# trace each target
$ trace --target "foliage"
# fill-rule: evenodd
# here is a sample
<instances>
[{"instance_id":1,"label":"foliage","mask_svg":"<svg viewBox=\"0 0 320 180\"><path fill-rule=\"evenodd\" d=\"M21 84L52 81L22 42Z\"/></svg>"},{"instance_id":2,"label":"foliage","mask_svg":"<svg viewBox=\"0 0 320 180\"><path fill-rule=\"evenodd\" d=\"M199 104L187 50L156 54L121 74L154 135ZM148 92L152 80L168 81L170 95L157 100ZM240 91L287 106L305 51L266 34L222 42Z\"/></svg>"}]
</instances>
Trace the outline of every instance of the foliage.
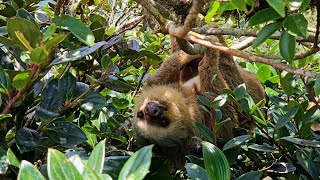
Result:
<instances>
[{"instance_id":1,"label":"foliage","mask_svg":"<svg viewBox=\"0 0 320 180\"><path fill-rule=\"evenodd\" d=\"M79 1L66 9L54 8L60 1L33 1L10 0L1 3L0 17L0 54L1 58L0 77L0 178L4 176L21 179L86 179L90 178L99 179L172 179L168 163L164 159L151 158L152 146L139 147L133 145L132 134L129 123L137 94L148 75L154 71L169 53L169 37L162 34L153 34L146 26L139 25L131 30L120 28L126 28L131 17L141 14L141 10L131 1ZM261 179L267 176L294 179L320 179L320 137L319 132L320 114L319 105L317 101L320 90L320 75L315 79L306 78L279 71L270 66L239 59L239 65L256 74L266 91L266 99L255 103L246 91L246 87L242 85L233 90L226 89L213 103L201 96L197 97L206 111L214 111L214 128L211 129L198 123L194 125L205 137L202 143L203 157L187 155L188 163L174 177L179 178L204 179L227 179L231 178L246 179ZM310 0L288 1L279 1L267 0L268 7L257 12L249 19L247 29L261 29L250 50L257 54L279 54L291 67L302 68L318 72L318 64L319 54L314 54L299 60L294 59L297 52L306 52L295 40L308 36L307 30L308 24L306 13ZM250 116L258 127L251 132L234 138L221 147L215 145L219 128L230 119L222 119L220 108L228 100L233 101L241 113ZM249 14L255 9L253 0L232 0L228 2L213 1L205 18L207 24L216 19L224 21L223 12L235 10ZM282 33L279 41L268 38L278 32Z\"/></svg>"}]
</instances>

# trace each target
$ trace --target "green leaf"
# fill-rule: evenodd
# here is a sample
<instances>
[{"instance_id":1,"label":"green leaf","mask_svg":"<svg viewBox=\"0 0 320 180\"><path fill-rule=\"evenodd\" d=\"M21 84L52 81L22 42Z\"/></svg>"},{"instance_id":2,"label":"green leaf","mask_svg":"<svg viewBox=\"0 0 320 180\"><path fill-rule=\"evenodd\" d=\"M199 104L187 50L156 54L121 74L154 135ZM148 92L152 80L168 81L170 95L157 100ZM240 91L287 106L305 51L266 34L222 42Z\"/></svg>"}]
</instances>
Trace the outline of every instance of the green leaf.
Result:
<instances>
[{"instance_id":1,"label":"green leaf","mask_svg":"<svg viewBox=\"0 0 320 180\"><path fill-rule=\"evenodd\" d=\"M23 160L21 164L21 165L18 176L17 180L45 180L45 179L38 169L36 169L34 165L29 162L25 160Z\"/></svg>"},{"instance_id":2,"label":"green leaf","mask_svg":"<svg viewBox=\"0 0 320 180\"><path fill-rule=\"evenodd\" d=\"M233 90L235 97L235 98L237 101L243 98L246 94L247 93L246 90L245 84L241 84Z\"/></svg>"},{"instance_id":3,"label":"green leaf","mask_svg":"<svg viewBox=\"0 0 320 180\"><path fill-rule=\"evenodd\" d=\"M255 48L262 44L265 40L266 40L276 31L282 27L282 21L277 22L273 23L267 25L260 30L258 34L258 38L253 41L252 43L252 47Z\"/></svg>"},{"instance_id":4,"label":"green leaf","mask_svg":"<svg viewBox=\"0 0 320 180\"><path fill-rule=\"evenodd\" d=\"M260 145L258 144L252 144L254 145L250 145L248 148L258 151L270 153L272 153L277 149L267 144Z\"/></svg>"},{"instance_id":5,"label":"green leaf","mask_svg":"<svg viewBox=\"0 0 320 180\"><path fill-rule=\"evenodd\" d=\"M229 149L239 145L248 140L251 139L251 135L241 135L243 136L238 136L228 141L224 146L222 150L225 151Z\"/></svg>"},{"instance_id":6,"label":"green leaf","mask_svg":"<svg viewBox=\"0 0 320 180\"><path fill-rule=\"evenodd\" d=\"M307 147L313 147L320 148L320 141L311 140L307 140L303 139L290 137L289 136L288 137L284 137L280 138L283 139L287 141L291 142L295 144Z\"/></svg>"},{"instance_id":7,"label":"green leaf","mask_svg":"<svg viewBox=\"0 0 320 180\"><path fill-rule=\"evenodd\" d=\"M150 165L151 163L152 151L153 145L149 145L142 148L133 154L126 162L122 168L119 175L119 180L124 180L128 179L141 180L148 174Z\"/></svg>"},{"instance_id":8,"label":"green leaf","mask_svg":"<svg viewBox=\"0 0 320 180\"><path fill-rule=\"evenodd\" d=\"M102 46L107 44L107 42L103 41L102 41L95 44L91 47L82 47L78 49L73 50L69 52L68 53L58 57L52 61L53 62L49 65L51 66L64 63L73 61L78 60L79 60L84 57L94 52Z\"/></svg>"},{"instance_id":9,"label":"green leaf","mask_svg":"<svg viewBox=\"0 0 320 180\"><path fill-rule=\"evenodd\" d=\"M280 78L280 83L282 88L287 95L288 96L289 96L293 95L294 91L294 88L293 88L288 80L288 78L284 77L285 78Z\"/></svg>"},{"instance_id":10,"label":"green leaf","mask_svg":"<svg viewBox=\"0 0 320 180\"><path fill-rule=\"evenodd\" d=\"M292 109L284 115L279 118L274 128L276 129L274 130L277 130L283 127L295 116L299 109L299 107L296 107Z\"/></svg>"},{"instance_id":11,"label":"green leaf","mask_svg":"<svg viewBox=\"0 0 320 180\"><path fill-rule=\"evenodd\" d=\"M254 115L252 115L253 119L259 126L266 127L267 125L267 123L265 122L266 121Z\"/></svg>"},{"instance_id":12,"label":"green leaf","mask_svg":"<svg viewBox=\"0 0 320 180\"><path fill-rule=\"evenodd\" d=\"M0 66L0 93L4 93L4 94L8 93L8 92L10 88L10 81L9 76L6 71L1 67L3 66Z\"/></svg>"},{"instance_id":13,"label":"green leaf","mask_svg":"<svg viewBox=\"0 0 320 180\"><path fill-rule=\"evenodd\" d=\"M60 17L56 17L51 21L56 24L61 28L69 31L73 33L78 39L84 43L89 46L93 46L95 43L94 44L95 39L94 35L90 28L86 26L83 22L72 17L67 15L64 15Z\"/></svg>"},{"instance_id":14,"label":"green leaf","mask_svg":"<svg viewBox=\"0 0 320 180\"><path fill-rule=\"evenodd\" d=\"M48 56L49 54L45 47L41 47L41 46L36 48L31 51L30 59L30 63L39 65L44 63L48 62Z\"/></svg>"},{"instance_id":15,"label":"green leaf","mask_svg":"<svg viewBox=\"0 0 320 180\"><path fill-rule=\"evenodd\" d=\"M87 139L85 133L76 125L72 123L62 120L59 120L59 119L52 122L47 125L45 131L46 135L56 142L64 146L68 147L80 144L86 141Z\"/></svg>"},{"instance_id":16,"label":"green leaf","mask_svg":"<svg viewBox=\"0 0 320 180\"><path fill-rule=\"evenodd\" d=\"M320 173L319 169L320 165L320 162L317 162L313 160L320 155L317 153L320 152L313 149L312 149L309 156L308 161L308 171L310 175L311 175L313 179L318 180L320 179ZM318 148L320 147L320 143L318 140Z\"/></svg>"},{"instance_id":17,"label":"green leaf","mask_svg":"<svg viewBox=\"0 0 320 180\"><path fill-rule=\"evenodd\" d=\"M302 5L301 3L300 9L303 11L307 10L306 9L309 5L311 0L302 0Z\"/></svg>"},{"instance_id":18,"label":"green leaf","mask_svg":"<svg viewBox=\"0 0 320 180\"><path fill-rule=\"evenodd\" d=\"M34 17L25 9L22 8L18 10L17 13L17 17L20 17L24 19L28 20L34 24L38 26L38 25Z\"/></svg>"},{"instance_id":19,"label":"green leaf","mask_svg":"<svg viewBox=\"0 0 320 180\"><path fill-rule=\"evenodd\" d=\"M210 5L210 7L205 17L205 21L208 25L215 14L216 14L220 6L220 2L216 1L212 1Z\"/></svg>"},{"instance_id":20,"label":"green leaf","mask_svg":"<svg viewBox=\"0 0 320 180\"><path fill-rule=\"evenodd\" d=\"M256 104L253 106L249 113L251 115L260 107L265 105L266 101L267 100L263 99L261 100Z\"/></svg>"},{"instance_id":21,"label":"green leaf","mask_svg":"<svg viewBox=\"0 0 320 180\"><path fill-rule=\"evenodd\" d=\"M95 147L91 153L91 154L86 164L87 166L91 167L94 171L95 173L100 174L102 173L104 163L105 153L105 146L106 140L102 140L104 141L99 142Z\"/></svg>"},{"instance_id":22,"label":"green leaf","mask_svg":"<svg viewBox=\"0 0 320 180\"><path fill-rule=\"evenodd\" d=\"M69 35L67 34L61 34L57 35L51 38L46 41L45 41L44 45L45 43L45 47L47 50L51 50L52 48L60 43L65 40L65 38Z\"/></svg>"},{"instance_id":23,"label":"green leaf","mask_svg":"<svg viewBox=\"0 0 320 180\"><path fill-rule=\"evenodd\" d=\"M113 96L112 101L114 106L118 109L124 109L128 108L130 104L128 100L123 98L119 98L121 99L114 97Z\"/></svg>"},{"instance_id":24,"label":"green leaf","mask_svg":"<svg viewBox=\"0 0 320 180\"><path fill-rule=\"evenodd\" d=\"M57 27L56 24L52 23L51 25L50 23L50 27L49 25L43 35L43 39L41 40L45 41L48 40L52 35L53 37L53 35L56 31ZM49 47L48 49L50 49Z\"/></svg>"},{"instance_id":25,"label":"green leaf","mask_svg":"<svg viewBox=\"0 0 320 180\"><path fill-rule=\"evenodd\" d=\"M10 148L7 150L7 154L10 166L11 165L19 168L20 166L20 162L15 155L11 149Z\"/></svg>"},{"instance_id":26,"label":"green leaf","mask_svg":"<svg viewBox=\"0 0 320 180\"><path fill-rule=\"evenodd\" d=\"M48 83L46 87L43 91L42 94L42 98L40 106L41 108L54 112L59 112L60 109L62 105L62 98L59 93L58 85L58 81L57 79L53 79Z\"/></svg>"},{"instance_id":27,"label":"green leaf","mask_svg":"<svg viewBox=\"0 0 320 180\"><path fill-rule=\"evenodd\" d=\"M15 46L11 40L5 37L1 36L0 37L0 43L6 46L8 46L12 48L15 48Z\"/></svg>"},{"instance_id":28,"label":"green leaf","mask_svg":"<svg viewBox=\"0 0 320 180\"><path fill-rule=\"evenodd\" d=\"M261 83L265 83L270 77L272 72L270 67L267 65L261 65L258 70L256 76L257 74L257 77Z\"/></svg>"},{"instance_id":29,"label":"green leaf","mask_svg":"<svg viewBox=\"0 0 320 180\"><path fill-rule=\"evenodd\" d=\"M38 147L38 146L40 142L40 137L39 133L35 130L24 127L20 129L19 129L16 134L15 139L21 153L28 152L33 150Z\"/></svg>"},{"instance_id":30,"label":"green leaf","mask_svg":"<svg viewBox=\"0 0 320 180\"><path fill-rule=\"evenodd\" d=\"M318 96L320 93L320 74L318 74L315 81L314 88L315 95Z\"/></svg>"},{"instance_id":31,"label":"green leaf","mask_svg":"<svg viewBox=\"0 0 320 180\"><path fill-rule=\"evenodd\" d=\"M264 9L260 11L259 11L252 16L249 20L249 22L248 26L256 26L256 25L264 23L269 21L276 20L282 17L275 11L275 10L271 8L266 8L268 9Z\"/></svg>"},{"instance_id":32,"label":"green leaf","mask_svg":"<svg viewBox=\"0 0 320 180\"><path fill-rule=\"evenodd\" d=\"M81 107L88 111L102 109L104 107L106 107L107 103L106 99L100 93L96 92L88 92L90 93L86 94L84 98L81 102Z\"/></svg>"},{"instance_id":33,"label":"green leaf","mask_svg":"<svg viewBox=\"0 0 320 180\"><path fill-rule=\"evenodd\" d=\"M236 7L237 7L237 9L241 10L246 12L247 10L246 4L246 0L230 0L231 3Z\"/></svg>"},{"instance_id":34,"label":"green leaf","mask_svg":"<svg viewBox=\"0 0 320 180\"><path fill-rule=\"evenodd\" d=\"M68 73L61 78L58 82L58 86L59 92L62 97L69 98L73 96L75 92L76 88L76 79L72 74L68 72Z\"/></svg>"},{"instance_id":35,"label":"green leaf","mask_svg":"<svg viewBox=\"0 0 320 180\"><path fill-rule=\"evenodd\" d=\"M200 134L204 136L204 138L210 142L214 142L214 137L212 131L206 126L198 122L193 122L193 124L197 129L200 133Z\"/></svg>"},{"instance_id":36,"label":"green leaf","mask_svg":"<svg viewBox=\"0 0 320 180\"><path fill-rule=\"evenodd\" d=\"M207 107L210 107L210 103L211 104L209 100L205 97L200 95L197 95L198 100L204 105Z\"/></svg>"},{"instance_id":37,"label":"green leaf","mask_svg":"<svg viewBox=\"0 0 320 180\"><path fill-rule=\"evenodd\" d=\"M280 17L285 17L285 5L286 5L284 1L282 0L267 0L268 4L280 15L282 16Z\"/></svg>"},{"instance_id":38,"label":"green leaf","mask_svg":"<svg viewBox=\"0 0 320 180\"><path fill-rule=\"evenodd\" d=\"M36 47L36 44L39 44L42 38L42 35L38 26L37 26L33 23L25 19L21 18L12 18L8 20L7 24L7 28L8 34L12 42L21 50L27 50L27 49L22 43L19 39L16 34L16 32L20 32L30 45L34 48Z\"/></svg>"},{"instance_id":39,"label":"green leaf","mask_svg":"<svg viewBox=\"0 0 320 180\"><path fill-rule=\"evenodd\" d=\"M209 180L208 174L207 173L205 169L204 169L200 166L196 164L191 163L187 163L185 166L187 172L187 176L192 180Z\"/></svg>"},{"instance_id":40,"label":"green leaf","mask_svg":"<svg viewBox=\"0 0 320 180\"><path fill-rule=\"evenodd\" d=\"M286 17L283 22L283 26L285 30L286 31L291 35L295 36L299 36L306 37L307 30L308 24L308 22L304 16L305 15L303 15L299 13L294 13L296 14L292 14Z\"/></svg>"},{"instance_id":41,"label":"green leaf","mask_svg":"<svg viewBox=\"0 0 320 180\"><path fill-rule=\"evenodd\" d=\"M103 69L107 70L111 69L114 65L110 56L108 55L104 55L101 59L101 65Z\"/></svg>"},{"instance_id":42,"label":"green leaf","mask_svg":"<svg viewBox=\"0 0 320 180\"><path fill-rule=\"evenodd\" d=\"M205 165L205 168L211 180L212 179L219 180L223 180L230 179L230 167L227 159L221 150L216 146L208 142L202 142L202 148L204 161Z\"/></svg>"},{"instance_id":43,"label":"green leaf","mask_svg":"<svg viewBox=\"0 0 320 180\"><path fill-rule=\"evenodd\" d=\"M238 176L237 180L250 180L248 179L253 180L261 180L263 176L263 172L255 171L252 171L248 172L244 174L242 174L239 178Z\"/></svg>"},{"instance_id":44,"label":"green leaf","mask_svg":"<svg viewBox=\"0 0 320 180\"><path fill-rule=\"evenodd\" d=\"M49 179L62 180L68 179L69 180L78 180L83 179L81 175L77 170L75 167L66 156L57 150L49 148L48 153L48 163L47 167L48 171L48 175Z\"/></svg>"},{"instance_id":45,"label":"green leaf","mask_svg":"<svg viewBox=\"0 0 320 180\"><path fill-rule=\"evenodd\" d=\"M283 31L280 38L280 43L279 47L280 49L280 53L284 59L290 63L294 58L295 54L296 46L296 40L295 36L290 35L287 31Z\"/></svg>"},{"instance_id":46,"label":"green leaf","mask_svg":"<svg viewBox=\"0 0 320 180\"><path fill-rule=\"evenodd\" d=\"M29 74L31 73L27 72L22 72L18 74L13 78L12 82L12 86L16 88L16 89L20 91L25 86L29 80L30 79Z\"/></svg>"}]
</instances>

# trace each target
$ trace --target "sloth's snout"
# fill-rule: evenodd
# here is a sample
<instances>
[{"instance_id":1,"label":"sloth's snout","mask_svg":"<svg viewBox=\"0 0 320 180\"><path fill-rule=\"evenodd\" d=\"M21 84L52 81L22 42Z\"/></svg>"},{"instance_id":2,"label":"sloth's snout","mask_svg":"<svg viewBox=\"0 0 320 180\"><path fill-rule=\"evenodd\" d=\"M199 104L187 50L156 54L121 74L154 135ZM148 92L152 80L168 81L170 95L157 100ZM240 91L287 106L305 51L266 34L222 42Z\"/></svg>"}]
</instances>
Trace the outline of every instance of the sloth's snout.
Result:
<instances>
[{"instance_id":1,"label":"sloth's snout","mask_svg":"<svg viewBox=\"0 0 320 180\"><path fill-rule=\"evenodd\" d=\"M158 118L162 117L163 113L165 110L165 106L159 103L160 102L150 101L152 102L148 102L146 106L144 112L145 110L145 114L152 118Z\"/></svg>"}]
</instances>

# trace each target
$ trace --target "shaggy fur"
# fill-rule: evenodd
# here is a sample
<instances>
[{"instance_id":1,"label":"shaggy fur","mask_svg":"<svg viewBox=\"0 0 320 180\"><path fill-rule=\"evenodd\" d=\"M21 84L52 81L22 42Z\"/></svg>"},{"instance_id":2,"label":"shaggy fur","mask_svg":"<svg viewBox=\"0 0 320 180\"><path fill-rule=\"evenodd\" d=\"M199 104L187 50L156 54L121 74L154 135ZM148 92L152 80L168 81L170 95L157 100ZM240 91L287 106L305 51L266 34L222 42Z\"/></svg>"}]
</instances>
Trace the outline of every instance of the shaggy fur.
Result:
<instances>
[{"instance_id":1,"label":"shaggy fur","mask_svg":"<svg viewBox=\"0 0 320 180\"><path fill-rule=\"evenodd\" d=\"M197 144L192 141L193 136L200 136L195 129L193 122L199 122L208 126L210 115L202 110L199 105L196 95L201 95L206 97L211 101L217 96L221 94L224 88L228 88L233 89L242 83L246 83L247 90L253 97L257 101L261 100L264 96L263 88L254 75L237 67L231 56L215 50L208 49L203 55L189 55L181 50L174 52L161 66L156 73L149 77L135 107L134 118L132 122L134 136L138 143L143 145L152 144L156 144L156 153L170 157L175 159L183 157L196 149ZM233 129L239 126L240 116L232 102L227 102L221 109L224 119L231 118L231 120L222 127L218 135L225 141L234 137ZM211 36L211 41L215 42L219 41L224 43L222 37ZM212 83L212 76L216 76L215 80Z\"/></svg>"}]
</instances>

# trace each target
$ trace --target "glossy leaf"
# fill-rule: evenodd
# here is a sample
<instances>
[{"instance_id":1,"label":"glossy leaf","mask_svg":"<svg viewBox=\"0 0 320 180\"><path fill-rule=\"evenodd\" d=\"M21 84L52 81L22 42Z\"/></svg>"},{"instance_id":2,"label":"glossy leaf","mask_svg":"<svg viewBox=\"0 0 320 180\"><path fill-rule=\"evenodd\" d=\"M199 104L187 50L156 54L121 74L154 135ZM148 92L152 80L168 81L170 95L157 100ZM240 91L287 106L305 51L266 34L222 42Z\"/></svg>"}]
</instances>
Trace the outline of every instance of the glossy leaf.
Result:
<instances>
[{"instance_id":1,"label":"glossy leaf","mask_svg":"<svg viewBox=\"0 0 320 180\"><path fill-rule=\"evenodd\" d=\"M276 20L282 17L272 8L268 8L261 10L254 14L249 20L248 26L255 26L269 21Z\"/></svg>"},{"instance_id":2,"label":"glossy leaf","mask_svg":"<svg viewBox=\"0 0 320 180\"><path fill-rule=\"evenodd\" d=\"M97 144L91 153L91 154L86 164L88 166L92 168L95 173L101 174L103 169L105 154L105 148L106 140L103 140Z\"/></svg>"},{"instance_id":3,"label":"glossy leaf","mask_svg":"<svg viewBox=\"0 0 320 180\"><path fill-rule=\"evenodd\" d=\"M237 180L250 180L248 179L253 180L261 180L263 176L263 172L255 171L252 171L248 172L244 174L242 174L239 178L238 176Z\"/></svg>"},{"instance_id":4,"label":"glossy leaf","mask_svg":"<svg viewBox=\"0 0 320 180\"><path fill-rule=\"evenodd\" d=\"M277 149L269 145L265 144L261 145L257 144L252 144L254 145L251 145L247 148L250 148L254 150L264 152L271 153L275 151Z\"/></svg>"},{"instance_id":5,"label":"glossy leaf","mask_svg":"<svg viewBox=\"0 0 320 180\"><path fill-rule=\"evenodd\" d=\"M16 142L19 148L21 153L28 152L33 150L38 147L38 146L40 142L40 137L39 133L35 130L28 128L24 127L18 130L15 138L16 140Z\"/></svg>"},{"instance_id":6,"label":"glossy leaf","mask_svg":"<svg viewBox=\"0 0 320 180\"><path fill-rule=\"evenodd\" d=\"M29 72L24 72L20 73L13 78L12 85L14 87L18 90L21 90L26 84L29 80L30 79L29 76Z\"/></svg>"},{"instance_id":7,"label":"glossy leaf","mask_svg":"<svg viewBox=\"0 0 320 180\"><path fill-rule=\"evenodd\" d=\"M187 172L187 176L192 180L209 180L208 174L207 173L205 169L204 169L200 166L196 164L191 163L187 163L185 166Z\"/></svg>"},{"instance_id":8,"label":"glossy leaf","mask_svg":"<svg viewBox=\"0 0 320 180\"><path fill-rule=\"evenodd\" d=\"M91 93L86 94L84 98L81 102L81 107L88 111L102 109L104 107L106 107L107 103L106 99L100 93L96 92L89 92Z\"/></svg>"},{"instance_id":9,"label":"glossy leaf","mask_svg":"<svg viewBox=\"0 0 320 180\"><path fill-rule=\"evenodd\" d=\"M283 137L280 139L283 139L290 142L294 143L298 145L309 147L313 147L320 148L320 141L315 141L302 139L298 138L288 137Z\"/></svg>"},{"instance_id":10,"label":"glossy leaf","mask_svg":"<svg viewBox=\"0 0 320 180\"><path fill-rule=\"evenodd\" d=\"M87 139L85 133L76 125L72 123L65 121L61 120L57 120L48 124L45 131L47 136L48 136L53 140L58 143L64 146L68 147L72 146L77 145L86 141Z\"/></svg>"},{"instance_id":11,"label":"glossy leaf","mask_svg":"<svg viewBox=\"0 0 320 180\"><path fill-rule=\"evenodd\" d=\"M54 65L60 64L77 60L79 60L84 57L94 52L101 47L106 44L108 43L104 41L100 41L102 42L95 43L92 47L84 47L70 51L70 52L62 56L58 57L52 61L51 66Z\"/></svg>"},{"instance_id":12,"label":"glossy leaf","mask_svg":"<svg viewBox=\"0 0 320 180\"><path fill-rule=\"evenodd\" d=\"M57 45L63 41L67 38L68 34L59 34L51 38L44 43L45 44L45 48L48 50L51 50L53 47Z\"/></svg>"},{"instance_id":13,"label":"glossy leaf","mask_svg":"<svg viewBox=\"0 0 320 180\"><path fill-rule=\"evenodd\" d=\"M304 15L297 13L296 14L292 14L286 17L283 22L283 26L285 30L286 31L291 35L295 36L299 36L306 37L307 30L308 24L308 22L304 16Z\"/></svg>"},{"instance_id":14,"label":"glossy leaf","mask_svg":"<svg viewBox=\"0 0 320 180\"><path fill-rule=\"evenodd\" d=\"M225 156L221 150L216 146L208 142L202 142L202 148L204 161L205 167L206 170L210 179L221 180L231 179L230 178L231 174L230 171L230 167L228 162Z\"/></svg>"},{"instance_id":15,"label":"glossy leaf","mask_svg":"<svg viewBox=\"0 0 320 180\"><path fill-rule=\"evenodd\" d=\"M73 33L78 39L84 43L89 46L93 46L95 43L94 44L95 38L93 32L91 31L89 27L88 27L82 22L68 15L62 15L64 16L56 17L52 20L52 21L57 24L57 26L61 28L69 31Z\"/></svg>"},{"instance_id":16,"label":"glossy leaf","mask_svg":"<svg viewBox=\"0 0 320 180\"><path fill-rule=\"evenodd\" d=\"M8 171L9 165L9 163L7 155L5 150L3 150L0 146L0 174L4 174Z\"/></svg>"},{"instance_id":17,"label":"glossy leaf","mask_svg":"<svg viewBox=\"0 0 320 180\"><path fill-rule=\"evenodd\" d=\"M222 150L225 151L228 149L232 148L239 145L248 140L252 138L251 137L250 135L241 135L243 136L238 136L228 141L224 146Z\"/></svg>"},{"instance_id":18,"label":"glossy leaf","mask_svg":"<svg viewBox=\"0 0 320 180\"><path fill-rule=\"evenodd\" d=\"M264 83L270 78L271 74L271 70L269 66L267 65L261 65L258 70L257 73L257 77L261 83Z\"/></svg>"},{"instance_id":19,"label":"glossy leaf","mask_svg":"<svg viewBox=\"0 0 320 180\"><path fill-rule=\"evenodd\" d=\"M286 5L284 1L282 0L267 0L268 4L280 15L283 17L285 17L285 5Z\"/></svg>"},{"instance_id":20,"label":"glossy leaf","mask_svg":"<svg viewBox=\"0 0 320 180\"><path fill-rule=\"evenodd\" d=\"M150 146L146 146L140 149L131 156L126 162L122 168L119 175L119 180L133 179L137 180L141 180L146 176L149 171L149 168L151 163L152 151L153 145L148 145Z\"/></svg>"},{"instance_id":21,"label":"glossy leaf","mask_svg":"<svg viewBox=\"0 0 320 180\"><path fill-rule=\"evenodd\" d=\"M258 34L258 38L253 41L252 43L252 47L255 48L262 44L265 41L276 31L282 27L282 22L280 21L281 22L277 22L270 24L267 25L260 30Z\"/></svg>"},{"instance_id":22,"label":"glossy leaf","mask_svg":"<svg viewBox=\"0 0 320 180\"><path fill-rule=\"evenodd\" d=\"M73 180L77 180L82 179L82 177L75 167L66 156L59 151L54 149L49 149L48 152L48 160L47 158L48 163L47 167L48 171L48 175L50 179L61 180L66 180L64 179Z\"/></svg>"},{"instance_id":23,"label":"glossy leaf","mask_svg":"<svg viewBox=\"0 0 320 180\"><path fill-rule=\"evenodd\" d=\"M39 44L42 38L42 35L38 26L37 26L33 23L25 19L21 18L12 18L8 20L7 24L7 28L8 34L12 42L21 50L27 50L27 49L22 43L17 36L16 33L17 32L21 33L23 36L31 46L31 47L35 48L37 43L38 44Z\"/></svg>"},{"instance_id":24,"label":"glossy leaf","mask_svg":"<svg viewBox=\"0 0 320 180\"><path fill-rule=\"evenodd\" d=\"M59 94L58 81L59 80L55 79L49 82L42 93L42 98L40 106L41 108L54 112L58 112L62 105L62 98Z\"/></svg>"},{"instance_id":25,"label":"glossy leaf","mask_svg":"<svg viewBox=\"0 0 320 180\"><path fill-rule=\"evenodd\" d=\"M280 47L280 53L283 58L290 63L294 58L295 54L296 44L296 40L295 36L290 35L287 31L283 31L280 38L280 44L279 49Z\"/></svg>"},{"instance_id":26,"label":"glossy leaf","mask_svg":"<svg viewBox=\"0 0 320 180\"><path fill-rule=\"evenodd\" d=\"M7 150L7 155L9 162L10 165L14 166L19 168L20 166L20 162L17 158L16 156L10 148Z\"/></svg>"},{"instance_id":27,"label":"glossy leaf","mask_svg":"<svg viewBox=\"0 0 320 180\"><path fill-rule=\"evenodd\" d=\"M45 180L45 179L38 169L32 164L29 162L25 160L23 160L21 164L21 165L18 176L17 180Z\"/></svg>"},{"instance_id":28,"label":"glossy leaf","mask_svg":"<svg viewBox=\"0 0 320 180\"><path fill-rule=\"evenodd\" d=\"M299 107L296 107L292 109L284 115L279 118L275 126L275 130L277 130L283 127L295 116L299 109Z\"/></svg>"},{"instance_id":29,"label":"glossy leaf","mask_svg":"<svg viewBox=\"0 0 320 180\"><path fill-rule=\"evenodd\" d=\"M284 91L287 95L288 96L289 96L293 95L294 91L293 87L291 86L290 82L289 82L287 77L283 77L285 78L280 78L280 83Z\"/></svg>"},{"instance_id":30,"label":"glossy leaf","mask_svg":"<svg viewBox=\"0 0 320 180\"><path fill-rule=\"evenodd\" d=\"M113 96L112 101L114 106L118 109L125 109L129 107L129 105L130 105L128 100L123 98L119 98L121 99L114 97Z\"/></svg>"},{"instance_id":31,"label":"glossy leaf","mask_svg":"<svg viewBox=\"0 0 320 180\"><path fill-rule=\"evenodd\" d=\"M58 82L58 86L59 92L62 97L68 98L72 97L75 92L76 86L76 78L70 73L66 73Z\"/></svg>"},{"instance_id":32,"label":"glossy leaf","mask_svg":"<svg viewBox=\"0 0 320 180\"><path fill-rule=\"evenodd\" d=\"M34 49L33 49L30 56L30 63L39 65L44 63L47 62L48 62L48 57L49 53L48 52L44 47L38 47Z\"/></svg>"},{"instance_id":33,"label":"glossy leaf","mask_svg":"<svg viewBox=\"0 0 320 180\"><path fill-rule=\"evenodd\" d=\"M209 140L208 141L213 143L214 142L214 138L213 133L208 127L198 122L194 122L193 124L201 134L202 135L204 136L205 140Z\"/></svg>"}]
</instances>

